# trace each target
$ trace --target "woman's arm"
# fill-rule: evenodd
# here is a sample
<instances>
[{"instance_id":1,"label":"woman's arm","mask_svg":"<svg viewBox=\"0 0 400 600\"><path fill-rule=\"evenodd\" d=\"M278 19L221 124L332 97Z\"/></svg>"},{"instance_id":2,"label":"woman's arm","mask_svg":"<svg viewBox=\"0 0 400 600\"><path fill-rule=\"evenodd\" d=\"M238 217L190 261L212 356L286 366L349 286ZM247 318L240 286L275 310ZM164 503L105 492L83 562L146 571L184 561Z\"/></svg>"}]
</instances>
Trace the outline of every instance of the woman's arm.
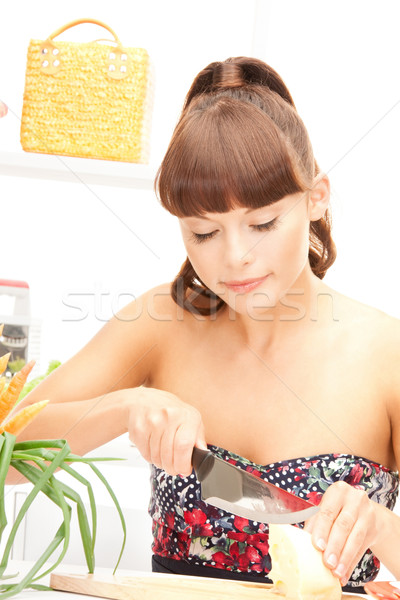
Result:
<instances>
[{"instance_id":1,"label":"woman's arm","mask_svg":"<svg viewBox=\"0 0 400 600\"><path fill-rule=\"evenodd\" d=\"M19 435L18 440L65 437L76 453L84 453L123 432L120 413L118 401L118 390L139 387L148 379L157 348L159 331L156 323L149 314L148 305L156 287L125 307L106 324L79 352L55 370L18 405L19 408L47 398L50 402L46 409Z\"/></svg>"},{"instance_id":2,"label":"woman's arm","mask_svg":"<svg viewBox=\"0 0 400 600\"><path fill-rule=\"evenodd\" d=\"M82 455L120 435L127 431L126 407L119 396L120 392L113 392L93 399L59 403L51 401L41 413L35 419L18 437L17 441L36 439L67 439L73 453ZM6 484L24 483L24 479L18 472L11 468L7 475Z\"/></svg>"},{"instance_id":3,"label":"woman's arm","mask_svg":"<svg viewBox=\"0 0 400 600\"><path fill-rule=\"evenodd\" d=\"M163 285L152 289L137 300L129 304L107 323L82 350L54 371L22 401L18 408L49 398L49 404L38 416L18 437L18 441L33 439L67 439L73 453L82 455L128 431L131 439L145 458L172 474L187 474L191 472L191 457L193 446L206 447L202 422L199 412L174 395L166 391L143 386L149 379L159 356L162 338L170 339L170 326L175 317L176 307L169 294L169 285ZM21 477L10 470L6 483L18 482Z\"/></svg>"}]
</instances>

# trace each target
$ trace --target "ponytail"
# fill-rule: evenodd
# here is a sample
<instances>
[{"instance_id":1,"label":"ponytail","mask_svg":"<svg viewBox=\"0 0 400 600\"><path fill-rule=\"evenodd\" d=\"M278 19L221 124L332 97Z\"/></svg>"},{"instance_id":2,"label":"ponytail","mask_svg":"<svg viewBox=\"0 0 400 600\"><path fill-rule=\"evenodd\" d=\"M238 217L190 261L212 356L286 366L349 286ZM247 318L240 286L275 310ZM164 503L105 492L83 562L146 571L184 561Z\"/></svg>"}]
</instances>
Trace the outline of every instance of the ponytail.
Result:
<instances>
[{"instance_id":1,"label":"ponytail","mask_svg":"<svg viewBox=\"0 0 400 600\"><path fill-rule=\"evenodd\" d=\"M195 79L186 97L183 110L186 110L193 98L199 95L212 93L219 89L251 86L255 85L267 88L281 97L294 108L296 108L290 92L277 72L271 67L259 59L243 57L229 58L223 62L213 62L200 72Z\"/></svg>"}]
</instances>

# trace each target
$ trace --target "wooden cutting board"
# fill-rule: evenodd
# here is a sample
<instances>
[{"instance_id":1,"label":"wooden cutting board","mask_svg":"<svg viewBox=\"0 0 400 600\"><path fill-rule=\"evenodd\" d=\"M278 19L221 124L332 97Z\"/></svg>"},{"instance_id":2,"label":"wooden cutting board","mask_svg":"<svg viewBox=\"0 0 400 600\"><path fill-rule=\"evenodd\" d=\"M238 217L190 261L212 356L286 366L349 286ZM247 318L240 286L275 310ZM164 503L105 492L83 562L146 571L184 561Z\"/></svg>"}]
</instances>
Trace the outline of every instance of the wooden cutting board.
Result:
<instances>
[{"instance_id":1,"label":"wooden cutting board","mask_svg":"<svg viewBox=\"0 0 400 600\"><path fill-rule=\"evenodd\" d=\"M271 591L272 585L242 581L157 573L141 574L129 576L114 576L110 574L62 574L52 573L49 585L56 590L71 592L119 600L252 600L283 600L282 596ZM365 596L347 594L343 596L343 600L359 600Z\"/></svg>"}]
</instances>

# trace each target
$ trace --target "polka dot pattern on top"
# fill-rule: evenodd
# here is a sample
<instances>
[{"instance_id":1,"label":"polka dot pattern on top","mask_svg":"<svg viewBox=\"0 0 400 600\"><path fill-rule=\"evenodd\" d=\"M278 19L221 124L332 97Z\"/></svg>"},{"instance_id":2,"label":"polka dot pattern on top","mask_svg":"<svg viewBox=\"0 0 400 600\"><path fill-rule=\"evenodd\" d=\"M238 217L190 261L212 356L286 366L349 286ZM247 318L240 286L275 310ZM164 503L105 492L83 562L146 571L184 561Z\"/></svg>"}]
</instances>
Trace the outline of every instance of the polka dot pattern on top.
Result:
<instances>
[{"instance_id":1,"label":"polka dot pattern on top","mask_svg":"<svg viewBox=\"0 0 400 600\"><path fill-rule=\"evenodd\" d=\"M193 565L211 567L242 573L259 574L260 580L267 579L271 567L268 542L268 525L242 518L206 503L201 498L201 486L193 472L189 477L170 476L164 471L152 465L151 470L152 492L148 510L153 522L153 552L157 555L188 562ZM399 488L399 474L368 459L354 455L338 453L299 458L263 465L259 465L215 445L208 445L209 450L218 457L316 505L320 502L323 494L332 482L341 481L365 490L370 498L390 509L394 508ZM375 578L380 566L378 559L368 550L361 559L351 575L348 585L358 586Z\"/></svg>"}]
</instances>

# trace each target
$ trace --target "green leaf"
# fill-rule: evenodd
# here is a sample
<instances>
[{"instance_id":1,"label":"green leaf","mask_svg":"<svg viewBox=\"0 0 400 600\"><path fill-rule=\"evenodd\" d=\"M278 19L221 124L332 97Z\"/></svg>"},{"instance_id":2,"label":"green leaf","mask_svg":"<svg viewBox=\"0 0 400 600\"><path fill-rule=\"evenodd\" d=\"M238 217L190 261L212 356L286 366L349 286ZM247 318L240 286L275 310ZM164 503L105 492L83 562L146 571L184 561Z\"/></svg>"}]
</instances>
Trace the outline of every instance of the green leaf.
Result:
<instances>
[{"instance_id":1,"label":"green leaf","mask_svg":"<svg viewBox=\"0 0 400 600\"><path fill-rule=\"evenodd\" d=\"M68 548L70 535L70 520L71 510L70 506L66 503L54 477L50 476L49 481L55 492L62 509L64 520L52 541L48 547L21 581L16 584L11 584L0 596L2 598L7 598L21 591L32 583L34 576L47 561L62 541L64 541L63 548L55 564L52 565L52 568L41 575L47 574L51 570L55 568L62 560ZM11 539L11 546L15 536L12 535L25 515L26 511L30 504L27 499L22 506L18 514L7 542L4 557L10 545ZM50 475L53 465L49 465L44 472L45 475Z\"/></svg>"},{"instance_id":2,"label":"green leaf","mask_svg":"<svg viewBox=\"0 0 400 600\"><path fill-rule=\"evenodd\" d=\"M41 584L33 584L33 583L28 586L30 590L31 589L32 589L40 591L55 591L49 586L48 586Z\"/></svg>"},{"instance_id":3,"label":"green leaf","mask_svg":"<svg viewBox=\"0 0 400 600\"><path fill-rule=\"evenodd\" d=\"M121 508L113 491L105 478L93 463L119 459L97 457L89 459L72 454L66 440L37 440L15 443L15 436L5 433L0 436L0 531L4 530L7 522L4 507L4 489L5 479L10 465L16 469L34 485L21 507L7 539L0 565L0 579L10 579L10 575L3 575L8 563L12 545L19 526L34 499L39 493L43 493L62 510L63 521L49 545L22 580L16 583L0 583L0 599L11 597L28 587L41 590L49 588L33 583L38 579L51 572L62 560L68 548L70 536L70 523L72 508L66 499L73 501L76 506L81 537L89 572L94 573L94 551L97 522L96 504L92 487L89 481L72 467L70 463L86 463L106 488L112 498L120 518L123 532L122 547L114 570L114 574L120 562L126 541L126 525ZM91 522L90 527L87 511L80 495L71 487L54 476L55 471L59 468L63 470L74 480L85 486L89 499ZM48 562L61 543L63 547L56 560L45 572L39 573L45 563Z\"/></svg>"},{"instance_id":4,"label":"green leaf","mask_svg":"<svg viewBox=\"0 0 400 600\"><path fill-rule=\"evenodd\" d=\"M84 504L79 494L66 484L57 480L58 486L66 497L76 502L77 506L79 526L86 560L89 572L93 572L94 568L94 538L91 533ZM65 464L61 464L60 468L71 471L72 476L88 487L90 502L92 513L92 523L94 532L96 528L96 509L92 487L88 481ZM33 483L37 482L39 476L38 469L23 463L17 464L10 463L14 466ZM44 485L42 490L54 503L59 504L58 499L55 495L51 487ZM39 463L40 468L43 469L43 465Z\"/></svg>"},{"instance_id":5,"label":"green leaf","mask_svg":"<svg viewBox=\"0 0 400 600\"><path fill-rule=\"evenodd\" d=\"M4 491L5 479L9 468L14 439L15 443L15 436L4 435L0 435L0 540L7 523L5 508L5 504Z\"/></svg>"},{"instance_id":6,"label":"green leaf","mask_svg":"<svg viewBox=\"0 0 400 600\"><path fill-rule=\"evenodd\" d=\"M54 472L60 465L69 452L69 446L65 441L65 446L58 454L45 470L41 474L38 479L33 488L28 495L22 505L13 525L6 544L2 559L0 563L0 575L3 574L8 562L12 546L19 526L27 510L35 498L53 474Z\"/></svg>"},{"instance_id":7,"label":"green leaf","mask_svg":"<svg viewBox=\"0 0 400 600\"><path fill-rule=\"evenodd\" d=\"M317 467L313 466L312 465L309 469L309 476L312 478L319 478L320 476L320 471Z\"/></svg>"},{"instance_id":8,"label":"green leaf","mask_svg":"<svg viewBox=\"0 0 400 600\"><path fill-rule=\"evenodd\" d=\"M254 529L250 528L252 527L245 527L243 528L243 532L250 534L254 534Z\"/></svg>"},{"instance_id":9,"label":"green leaf","mask_svg":"<svg viewBox=\"0 0 400 600\"><path fill-rule=\"evenodd\" d=\"M119 557L116 564L113 573L114 575L119 565L125 547L126 541L126 523L119 503L113 491L105 478L102 474L97 468L94 464L90 463L89 466L94 471L105 486L110 495L113 500L118 512L120 519L123 532L123 541Z\"/></svg>"},{"instance_id":10,"label":"green leaf","mask_svg":"<svg viewBox=\"0 0 400 600\"><path fill-rule=\"evenodd\" d=\"M19 572L16 573L3 575L4 576L0 577L0 580L6 580L8 579L17 577L19 574Z\"/></svg>"},{"instance_id":11,"label":"green leaf","mask_svg":"<svg viewBox=\"0 0 400 600\"><path fill-rule=\"evenodd\" d=\"M331 485L327 482L323 480L320 480L319 485L320 489L323 489L321 490L326 491L330 486Z\"/></svg>"},{"instance_id":12,"label":"green leaf","mask_svg":"<svg viewBox=\"0 0 400 600\"><path fill-rule=\"evenodd\" d=\"M85 540L84 547L86 560L89 572L91 574L94 570L94 549L96 536L97 520L97 513L94 495L92 487L89 481L67 464L64 464L60 467L84 485L87 489L92 517L92 533L90 530L85 508L83 503L77 500L77 511L80 530L82 540ZM80 501L80 497L77 495Z\"/></svg>"},{"instance_id":13,"label":"green leaf","mask_svg":"<svg viewBox=\"0 0 400 600\"><path fill-rule=\"evenodd\" d=\"M245 552L247 545L245 542L240 542L239 540L238 544L239 554L243 554Z\"/></svg>"},{"instance_id":14,"label":"green leaf","mask_svg":"<svg viewBox=\"0 0 400 600\"><path fill-rule=\"evenodd\" d=\"M58 449L62 449L65 445L67 443L65 439L54 439L50 440L30 440L23 442L19 442L15 443L14 448L15 451L23 451L27 450L29 451L40 448ZM2 434L6 436L6 433Z\"/></svg>"}]
</instances>

